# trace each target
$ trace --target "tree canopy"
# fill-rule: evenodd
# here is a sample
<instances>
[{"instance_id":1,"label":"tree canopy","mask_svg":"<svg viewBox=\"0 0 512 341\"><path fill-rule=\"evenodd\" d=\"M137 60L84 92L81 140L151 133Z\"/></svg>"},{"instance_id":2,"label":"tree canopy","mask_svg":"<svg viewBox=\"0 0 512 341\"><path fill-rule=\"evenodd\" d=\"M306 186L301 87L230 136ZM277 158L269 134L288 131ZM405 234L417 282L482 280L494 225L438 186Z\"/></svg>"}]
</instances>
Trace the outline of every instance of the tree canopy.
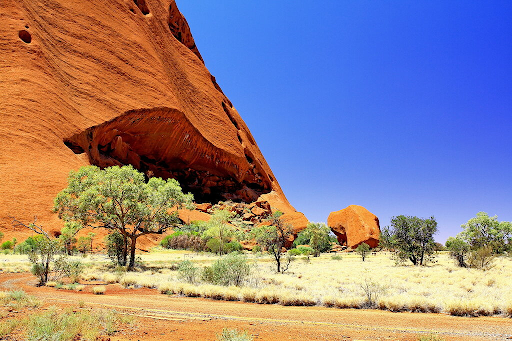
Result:
<instances>
[{"instance_id":1,"label":"tree canopy","mask_svg":"<svg viewBox=\"0 0 512 341\"><path fill-rule=\"evenodd\" d=\"M271 216L267 220L270 225L264 225L259 227L253 228L252 233L257 242L269 252L274 258L277 268L277 272L286 271L288 266L282 268L282 250L285 246L288 240L293 233L292 227L281 220L280 217L283 214L280 212L276 212Z\"/></svg>"},{"instance_id":2,"label":"tree canopy","mask_svg":"<svg viewBox=\"0 0 512 341\"><path fill-rule=\"evenodd\" d=\"M384 247L396 250L399 259L409 259L415 265L424 265L428 258L434 253L435 243L433 236L437 231L437 222L433 216L427 219L419 218L415 216L408 216L400 215L391 218L391 225L382 229L381 240Z\"/></svg>"},{"instance_id":3,"label":"tree canopy","mask_svg":"<svg viewBox=\"0 0 512 341\"><path fill-rule=\"evenodd\" d=\"M315 257L319 256L321 252L325 252L331 250L332 242L336 239L329 236L331 231L329 227L322 223L312 223L310 222L304 230L299 233L293 243L294 247L301 245L309 245L313 250L313 254Z\"/></svg>"},{"instance_id":4,"label":"tree canopy","mask_svg":"<svg viewBox=\"0 0 512 341\"><path fill-rule=\"evenodd\" d=\"M484 247L491 247L494 253L502 253L505 251L510 251L512 248L512 223L505 221L499 222L496 216L490 217L486 212L480 212L473 218L469 219L467 223L460 225L464 229L457 237L469 244L472 249L476 249Z\"/></svg>"},{"instance_id":5,"label":"tree canopy","mask_svg":"<svg viewBox=\"0 0 512 341\"><path fill-rule=\"evenodd\" d=\"M151 178L146 183L144 175L130 165L121 167L117 166L110 167L103 170L95 166L88 166L80 168L77 172L72 171L68 178L68 186L57 195L54 202L54 209L64 221L77 223L81 227L105 228L118 231L123 237L125 241L130 241L130 258L127 270L132 270L134 266L136 243L138 237L148 234L160 234L178 222L177 213L175 209L192 202L192 195L183 193L178 182L173 179L164 180L160 178Z\"/></svg>"}]
</instances>

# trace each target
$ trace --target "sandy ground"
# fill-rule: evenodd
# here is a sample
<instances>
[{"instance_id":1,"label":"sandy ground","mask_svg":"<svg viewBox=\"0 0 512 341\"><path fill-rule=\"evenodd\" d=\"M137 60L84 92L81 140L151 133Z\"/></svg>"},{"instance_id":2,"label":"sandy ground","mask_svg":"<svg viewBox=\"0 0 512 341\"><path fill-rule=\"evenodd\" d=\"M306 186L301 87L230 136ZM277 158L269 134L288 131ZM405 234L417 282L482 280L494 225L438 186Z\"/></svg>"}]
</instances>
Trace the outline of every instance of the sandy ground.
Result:
<instances>
[{"instance_id":1,"label":"sandy ground","mask_svg":"<svg viewBox=\"0 0 512 341\"><path fill-rule=\"evenodd\" d=\"M413 340L433 334L445 340L503 340L512 339L512 319L497 317L480 317L476 318L456 317L440 314L406 313L393 313L385 311L348 309L344 310L320 307L288 307L277 305L263 305L247 303L218 301L196 298L189 298L163 295L152 289L124 289L118 285L108 285L106 295L92 295L90 285L82 292L78 292L44 287L40 288L35 287L35 276L24 274L0 274L0 290L8 290L21 289L42 299L47 305L66 306L77 305L81 302L90 307L114 309L122 313L137 316L140 320L135 330L123 331L110 339L115 340L215 340L217 335L224 328L235 328L248 331L258 340Z\"/></svg>"}]
</instances>

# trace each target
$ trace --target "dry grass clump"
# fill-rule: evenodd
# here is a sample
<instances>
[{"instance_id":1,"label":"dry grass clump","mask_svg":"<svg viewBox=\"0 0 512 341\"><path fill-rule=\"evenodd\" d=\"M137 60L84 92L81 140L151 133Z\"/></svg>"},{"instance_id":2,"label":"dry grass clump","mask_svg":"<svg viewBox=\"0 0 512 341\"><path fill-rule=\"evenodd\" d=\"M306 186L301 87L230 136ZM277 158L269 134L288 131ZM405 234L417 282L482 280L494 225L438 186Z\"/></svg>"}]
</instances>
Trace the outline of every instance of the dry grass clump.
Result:
<instances>
[{"instance_id":1,"label":"dry grass clump","mask_svg":"<svg viewBox=\"0 0 512 341\"><path fill-rule=\"evenodd\" d=\"M217 340L220 341L252 341L253 339L252 335L245 331L239 331L236 329L228 329L224 328L222 332L222 333L217 335Z\"/></svg>"},{"instance_id":2,"label":"dry grass clump","mask_svg":"<svg viewBox=\"0 0 512 341\"><path fill-rule=\"evenodd\" d=\"M92 289L93 294L97 295L101 295L105 294L106 290L106 286L94 286Z\"/></svg>"}]
</instances>

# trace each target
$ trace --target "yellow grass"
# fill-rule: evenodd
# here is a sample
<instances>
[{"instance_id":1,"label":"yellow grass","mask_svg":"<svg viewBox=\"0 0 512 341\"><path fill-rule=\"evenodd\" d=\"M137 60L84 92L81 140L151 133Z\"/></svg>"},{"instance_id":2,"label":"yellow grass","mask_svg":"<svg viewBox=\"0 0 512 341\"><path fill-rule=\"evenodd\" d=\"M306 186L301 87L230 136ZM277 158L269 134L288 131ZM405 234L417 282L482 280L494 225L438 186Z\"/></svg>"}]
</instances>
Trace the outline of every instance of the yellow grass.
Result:
<instances>
[{"instance_id":1,"label":"yellow grass","mask_svg":"<svg viewBox=\"0 0 512 341\"><path fill-rule=\"evenodd\" d=\"M172 265L184 260L191 260L196 266L201 267L212 264L218 257L210 254L199 254L181 251L159 251L141 255L142 260L148 270L142 272L124 273L107 271L108 259L101 262L91 260L81 280L99 280L108 283L120 283L127 287L141 287L156 288L163 293L195 297L253 302L264 304L303 305L321 305L337 308L359 308L368 307L368 296L364 289L365 283L369 284L375 295L374 307L392 311L443 312L455 315L465 315L469 316L501 314L512 317L512 285L510 285L510 275L512 271L512 258L500 257L496 260L494 267L487 271L457 267L445 252L437 256L437 262L425 267L419 267L408 264L397 266L388 253L379 253L375 256L370 256L364 263L356 253L344 253L341 260L332 258L332 254L325 254L318 258L310 257L309 263L298 259L292 263L288 272L281 274L275 273L275 266L270 256L255 256L248 253L249 261L253 264L251 276L241 288L216 286L199 281L195 284L182 283ZM11 266L19 266L14 262L10 262Z\"/></svg>"}]
</instances>

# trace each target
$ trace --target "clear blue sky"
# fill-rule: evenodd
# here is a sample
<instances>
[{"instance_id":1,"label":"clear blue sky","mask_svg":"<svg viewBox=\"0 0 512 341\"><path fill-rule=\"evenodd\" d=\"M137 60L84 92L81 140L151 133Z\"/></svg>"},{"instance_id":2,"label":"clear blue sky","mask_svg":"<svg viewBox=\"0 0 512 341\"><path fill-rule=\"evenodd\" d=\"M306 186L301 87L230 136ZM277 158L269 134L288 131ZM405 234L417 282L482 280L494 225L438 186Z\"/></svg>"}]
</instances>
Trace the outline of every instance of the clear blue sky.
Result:
<instances>
[{"instance_id":1,"label":"clear blue sky","mask_svg":"<svg viewBox=\"0 0 512 341\"><path fill-rule=\"evenodd\" d=\"M312 221L325 222L330 212L355 204L364 206L379 217L382 226L388 225L392 216L403 214L424 217L435 216L439 225L437 240L443 242L460 231L460 225L481 211L498 216L499 220L512 220L512 1L416 1L334 0L302 1L178 0L178 6L189 22L198 47L209 69L248 125L264 155L291 203Z\"/></svg>"}]
</instances>

